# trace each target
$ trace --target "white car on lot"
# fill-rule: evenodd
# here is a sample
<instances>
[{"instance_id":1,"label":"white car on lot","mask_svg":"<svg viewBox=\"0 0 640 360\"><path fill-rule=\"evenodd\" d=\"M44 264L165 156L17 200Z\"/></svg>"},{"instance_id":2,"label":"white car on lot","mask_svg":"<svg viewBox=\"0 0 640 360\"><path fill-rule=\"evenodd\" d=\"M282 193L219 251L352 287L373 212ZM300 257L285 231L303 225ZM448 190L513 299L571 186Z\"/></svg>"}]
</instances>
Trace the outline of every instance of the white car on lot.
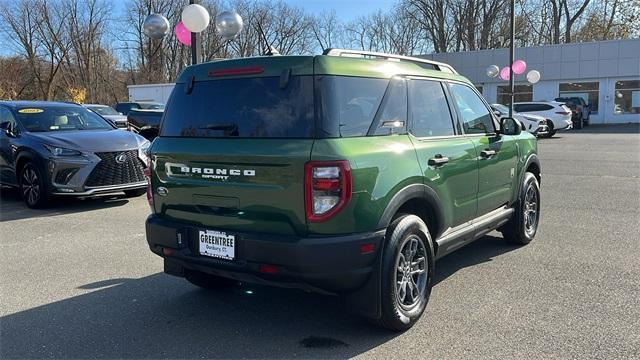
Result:
<instances>
[{"instance_id":1,"label":"white car on lot","mask_svg":"<svg viewBox=\"0 0 640 360\"><path fill-rule=\"evenodd\" d=\"M549 136L553 136L558 130L566 130L572 128L572 111L564 103L552 101L540 101L538 102L524 102L514 103L514 111L520 113L524 113L538 115L543 117L547 120L547 124L549 128Z\"/></svg>"},{"instance_id":2,"label":"white car on lot","mask_svg":"<svg viewBox=\"0 0 640 360\"><path fill-rule=\"evenodd\" d=\"M537 115L530 114L518 113L514 111L513 114L513 118L519 121L523 124L523 129L527 131L536 136L543 136L548 135L548 129L547 122L545 118ZM500 104L490 104L491 107L496 115L501 118L508 117L509 113L509 109L507 106Z\"/></svg>"}]
</instances>

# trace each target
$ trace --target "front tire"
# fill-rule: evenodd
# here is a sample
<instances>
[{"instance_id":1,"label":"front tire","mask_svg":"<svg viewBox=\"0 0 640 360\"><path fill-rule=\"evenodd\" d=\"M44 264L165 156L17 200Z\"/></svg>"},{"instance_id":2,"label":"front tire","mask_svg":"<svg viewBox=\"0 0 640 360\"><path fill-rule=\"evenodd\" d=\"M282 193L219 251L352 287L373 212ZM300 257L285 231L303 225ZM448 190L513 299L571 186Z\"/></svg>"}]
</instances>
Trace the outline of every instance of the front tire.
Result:
<instances>
[{"instance_id":1,"label":"front tire","mask_svg":"<svg viewBox=\"0 0 640 360\"><path fill-rule=\"evenodd\" d=\"M388 229L382 264L382 282L381 295L382 315L380 319L375 320L376 324L395 331L403 331L409 329L418 321L425 309L431 292L434 270L434 253L432 240L426 224L416 215L403 215L393 221Z\"/></svg>"},{"instance_id":2,"label":"front tire","mask_svg":"<svg viewBox=\"0 0 640 360\"><path fill-rule=\"evenodd\" d=\"M509 242L514 244L523 245L527 244L534 239L539 224L540 214L540 191L538 181L534 174L526 171L518 199L514 207L515 211L514 215L509 221L501 230L504 238Z\"/></svg>"},{"instance_id":3,"label":"front tire","mask_svg":"<svg viewBox=\"0 0 640 360\"><path fill-rule=\"evenodd\" d=\"M548 138L550 138L556 134L556 129L555 131L553 122L549 121L548 122L548 134L545 136Z\"/></svg>"},{"instance_id":4,"label":"front tire","mask_svg":"<svg viewBox=\"0 0 640 360\"><path fill-rule=\"evenodd\" d=\"M26 205L30 208L38 209L47 207L50 203L49 189L46 183L42 172L36 164L29 162L22 167L19 178L20 190L22 197Z\"/></svg>"}]
</instances>

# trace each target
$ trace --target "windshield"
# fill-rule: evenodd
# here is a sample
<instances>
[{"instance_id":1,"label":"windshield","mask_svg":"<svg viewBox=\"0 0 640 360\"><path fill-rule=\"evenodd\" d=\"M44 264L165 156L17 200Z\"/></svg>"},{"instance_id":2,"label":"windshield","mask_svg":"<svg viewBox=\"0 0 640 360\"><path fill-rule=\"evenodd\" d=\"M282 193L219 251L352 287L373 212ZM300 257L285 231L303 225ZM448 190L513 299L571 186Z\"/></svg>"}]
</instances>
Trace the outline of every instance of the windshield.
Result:
<instances>
[{"instance_id":1,"label":"windshield","mask_svg":"<svg viewBox=\"0 0 640 360\"><path fill-rule=\"evenodd\" d=\"M87 106L90 110L94 111L101 115L119 115L119 113L114 109L108 106Z\"/></svg>"},{"instance_id":2,"label":"windshield","mask_svg":"<svg viewBox=\"0 0 640 360\"><path fill-rule=\"evenodd\" d=\"M50 132L61 131L84 130L109 130L114 128L111 125L99 116L88 109L78 106L35 106L31 107L25 107L16 109L17 116L19 121L28 132Z\"/></svg>"},{"instance_id":3,"label":"windshield","mask_svg":"<svg viewBox=\"0 0 640 360\"><path fill-rule=\"evenodd\" d=\"M165 109L165 105L160 103L139 103L140 108L143 109L155 110L160 109L158 110L163 110Z\"/></svg>"}]
</instances>

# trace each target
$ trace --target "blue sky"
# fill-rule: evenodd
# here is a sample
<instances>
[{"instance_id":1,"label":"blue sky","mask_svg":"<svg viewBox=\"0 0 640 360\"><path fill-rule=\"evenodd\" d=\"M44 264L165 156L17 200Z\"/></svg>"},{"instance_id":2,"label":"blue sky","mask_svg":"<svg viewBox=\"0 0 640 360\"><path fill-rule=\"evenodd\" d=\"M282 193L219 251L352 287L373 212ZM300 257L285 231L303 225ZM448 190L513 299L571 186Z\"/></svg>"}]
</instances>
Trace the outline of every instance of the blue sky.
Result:
<instances>
[{"instance_id":1,"label":"blue sky","mask_svg":"<svg viewBox=\"0 0 640 360\"><path fill-rule=\"evenodd\" d=\"M391 8L396 1L394 0L284 0L288 3L303 8L309 13L318 13L324 10L330 10L334 9L340 20L344 21L348 21L363 15L367 15L378 10L378 9L387 10Z\"/></svg>"},{"instance_id":2,"label":"blue sky","mask_svg":"<svg viewBox=\"0 0 640 360\"><path fill-rule=\"evenodd\" d=\"M320 13L324 10L328 11L335 10L339 20L346 22L361 16L370 14L380 9L384 11L389 10L398 0L283 0L287 3L304 9L307 13L312 14ZM120 12L127 2L121 0L116 0L114 3L114 10ZM0 55L8 55L14 51L6 47L0 47Z\"/></svg>"}]
</instances>

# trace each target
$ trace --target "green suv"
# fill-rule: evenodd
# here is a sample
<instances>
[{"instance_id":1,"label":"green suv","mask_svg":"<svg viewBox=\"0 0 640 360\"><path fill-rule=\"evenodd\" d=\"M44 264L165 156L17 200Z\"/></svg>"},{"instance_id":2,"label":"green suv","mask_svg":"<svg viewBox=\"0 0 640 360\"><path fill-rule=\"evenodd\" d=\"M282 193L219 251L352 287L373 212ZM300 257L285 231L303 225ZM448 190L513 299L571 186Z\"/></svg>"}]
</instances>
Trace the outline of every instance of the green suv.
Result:
<instances>
[{"instance_id":1,"label":"green suv","mask_svg":"<svg viewBox=\"0 0 640 360\"><path fill-rule=\"evenodd\" d=\"M348 305L379 325L396 330L409 329L425 310L433 282L435 260L498 228L511 243L526 244L535 237L540 213L540 170L535 136L521 131L520 124L509 118L499 121L473 85L447 64L387 54L331 49L318 56L275 56L216 61L189 67L179 76L162 120L160 132L150 148L151 160L148 197L153 212L145 223L150 250L164 258L164 271L205 288L219 288L239 281L288 287L344 296Z\"/></svg>"}]
</instances>

